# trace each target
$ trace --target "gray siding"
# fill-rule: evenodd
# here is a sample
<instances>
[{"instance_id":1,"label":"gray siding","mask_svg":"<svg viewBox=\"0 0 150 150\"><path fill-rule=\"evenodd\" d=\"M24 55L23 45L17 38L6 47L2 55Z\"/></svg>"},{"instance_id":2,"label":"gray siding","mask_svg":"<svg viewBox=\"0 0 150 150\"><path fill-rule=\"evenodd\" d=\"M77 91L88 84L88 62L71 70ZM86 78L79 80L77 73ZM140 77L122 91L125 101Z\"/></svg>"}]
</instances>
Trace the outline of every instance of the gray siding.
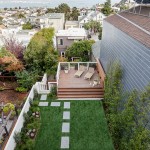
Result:
<instances>
[{"instance_id":1,"label":"gray siding","mask_svg":"<svg viewBox=\"0 0 150 150\"><path fill-rule=\"evenodd\" d=\"M120 30L116 28L112 25L105 21L104 22L103 33L102 38L100 55L100 59L104 68L107 74L107 68L109 64L115 60L119 60L121 63L124 72L123 81L124 87L126 91L129 91L135 89L141 90L150 83L150 49L129 36Z\"/></svg>"}]
</instances>

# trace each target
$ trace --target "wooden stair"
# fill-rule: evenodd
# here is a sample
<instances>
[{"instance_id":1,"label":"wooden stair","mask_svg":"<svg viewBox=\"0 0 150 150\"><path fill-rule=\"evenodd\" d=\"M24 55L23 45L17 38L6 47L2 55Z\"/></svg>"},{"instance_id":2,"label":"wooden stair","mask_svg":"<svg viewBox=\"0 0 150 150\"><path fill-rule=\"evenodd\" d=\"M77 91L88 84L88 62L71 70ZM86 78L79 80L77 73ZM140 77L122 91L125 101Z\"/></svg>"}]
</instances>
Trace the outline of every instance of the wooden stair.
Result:
<instances>
[{"instance_id":1,"label":"wooden stair","mask_svg":"<svg viewBox=\"0 0 150 150\"><path fill-rule=\"evenodd\" d=\"M104 89L99 87L93 87L91 88L58 88L58 90L57 97L60 98L103 98L104 96Z\"/></svg>"}]
</instances>

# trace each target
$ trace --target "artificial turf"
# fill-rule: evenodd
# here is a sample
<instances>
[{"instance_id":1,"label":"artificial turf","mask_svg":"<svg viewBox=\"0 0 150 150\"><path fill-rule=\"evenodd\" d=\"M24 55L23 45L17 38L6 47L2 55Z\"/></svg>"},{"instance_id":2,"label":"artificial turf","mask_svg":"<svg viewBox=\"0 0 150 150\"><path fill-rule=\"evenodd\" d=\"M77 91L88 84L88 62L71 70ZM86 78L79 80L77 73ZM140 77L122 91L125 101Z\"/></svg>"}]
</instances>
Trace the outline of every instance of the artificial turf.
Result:
<instances>
[{"instance_id":1,"label":"artificial turf","mask_svg":"<svg viewBox=\"0 0 150 150\"><path fill-rule=\"evenodd\" d=\"M63 109L63 105L64 101L61 101L61 106L59 107L50 107L52 106L45 107L41 107L41 126L35 141L35 149L38 150L60 150L61 138L61 136L69 136L70 138L70 146L69 150L114 150L111 138L109 134L109 133L101 101L69 101L71 102L71 106L70 111L71 116L70 120L69 120L65 122L70 122L70 133L63 133L61 132L63 119L63 110L67 110L68 109Z\"/></svg>"}]
</instances>

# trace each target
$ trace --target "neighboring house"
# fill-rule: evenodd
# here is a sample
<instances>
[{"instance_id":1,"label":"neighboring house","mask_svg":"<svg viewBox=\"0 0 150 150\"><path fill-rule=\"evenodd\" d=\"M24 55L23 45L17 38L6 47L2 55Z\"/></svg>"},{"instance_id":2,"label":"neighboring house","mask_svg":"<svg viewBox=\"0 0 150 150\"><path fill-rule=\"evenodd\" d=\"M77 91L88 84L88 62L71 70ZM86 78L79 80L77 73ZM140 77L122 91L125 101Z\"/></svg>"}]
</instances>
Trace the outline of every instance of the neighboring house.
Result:
<instances>
[{"instance_id":1,"label":"neighboring house","mask_svg":"<svg viewBox=\"0 0 150 150\"><path fill-rule=\"evenodd\" d=\"M46 28L53 27L55 30L56 33L58 30L62 30L64 29L65 17L64 13L47 13L49 14L44 14L46 15L42 16L37 17L36 21L37 25L38 23L41 29L43 28Z\"/></svg>"},{"instance_id":2,"label":"neighboring house","mask_svg":"<svg viewBox=\"0 0 150 150\"><path fill-rule=\"evenodd\" d=\"M1 29L0 40L0 48L3 44L3 37L8 38L6 37L10 38L12 37L14 38L20 42L22 42L23 46L25 46L25 47L29 44L30 40L37 31L38 30L21 30L21 28L17 27L19 28L15 28L15 27L13 28L9 28Z\"/></svg>"},{"instance_id":3,"label":"neighboring house","mask_svg":"<svg viewBox=\"0 0 150 150\"><path fill-rule=\"evenodd\" d=\"M1 29L1 33L3 36L10 35L14 35L18 32L22 30L22 27L20 26L9 26L11 27Z\"/></svg>"},{"instance_id":4,"label":"neighboring house","mask_svg":"<svg viewBox=\"0 0 150 150\"><path fill-rule=\"evenodd\" d=\"M104 20L103 31L100 52L100 59L104 69L107 73L107 69L112 62L115 61L120 61L123 71L123 83L125 91L130 91L134 89L141 90L150 83L150 20L149 16L150 12L150 6L142 5L144 6L139 6L131 9L109 17Z\"/></svg>"},{"instance_id":5,"label":"neighboring house","mask_svg":"<svg viewBox=\"0 0 150 150\"><path fill-rule=\"evenodd\" d=\"M56 34L56 46L58 51L61 56L65 56L65 51L68 47L72 45L73 42L87 39L87 34L85 29L79 28L70 28L67 30L59 30Z\"/></svg>"},{"instance_id":6,"label":"neighboring house","mask_svg":"<svg viewBox=\"0 0 150 150\"><path fill-rule=\"evenodd\" d=\"M66 30L70 28L79 28L79 22L77 21L66 21L65 24L65 28Z\"/></svg>"},{"instance_id":7,"label":"neighboring house","mask_svg":"<svg viewBox=\"0 0 150 150\"><path fill-rule=\"evenodd\" d=\"M106 19L106 17L103 13L96 11L91 11L87 13L88 14L82 17L81 19L80 15L78 19L79 19L79 27L82 28L83 28L84 24L87 23L92 20L95 21L96 21L100 22L103 27L103 21L105 17Z\"/></svg>"}]
</instances>

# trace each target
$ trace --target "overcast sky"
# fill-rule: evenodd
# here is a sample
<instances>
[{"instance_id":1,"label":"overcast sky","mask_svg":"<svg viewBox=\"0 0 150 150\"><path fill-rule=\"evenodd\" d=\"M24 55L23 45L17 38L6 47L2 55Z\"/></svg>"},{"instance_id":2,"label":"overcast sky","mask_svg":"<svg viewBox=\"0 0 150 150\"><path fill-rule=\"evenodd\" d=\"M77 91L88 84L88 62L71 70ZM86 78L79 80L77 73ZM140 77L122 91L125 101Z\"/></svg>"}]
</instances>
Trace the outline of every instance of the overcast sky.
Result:
<instances>
[{"instance_id":1,"label":"overcast sky","mask_svg":"<svg viewBox=\"0 0 150 150\"><path fill-rule=\"evenodd\" d=\"M89 7L95 4L100 3L104 3L105 0L0 0L0 7L13 7L21 5L26 7L26 6L30 5L28 6L42 6L55 7L62 3L67 3L69 6L74 7L72 6L81 7L85 7L89 6ZM120 1L121 0L110 0L112 1L112 5L113 4Z\"/></svg>"}]
</instances>

